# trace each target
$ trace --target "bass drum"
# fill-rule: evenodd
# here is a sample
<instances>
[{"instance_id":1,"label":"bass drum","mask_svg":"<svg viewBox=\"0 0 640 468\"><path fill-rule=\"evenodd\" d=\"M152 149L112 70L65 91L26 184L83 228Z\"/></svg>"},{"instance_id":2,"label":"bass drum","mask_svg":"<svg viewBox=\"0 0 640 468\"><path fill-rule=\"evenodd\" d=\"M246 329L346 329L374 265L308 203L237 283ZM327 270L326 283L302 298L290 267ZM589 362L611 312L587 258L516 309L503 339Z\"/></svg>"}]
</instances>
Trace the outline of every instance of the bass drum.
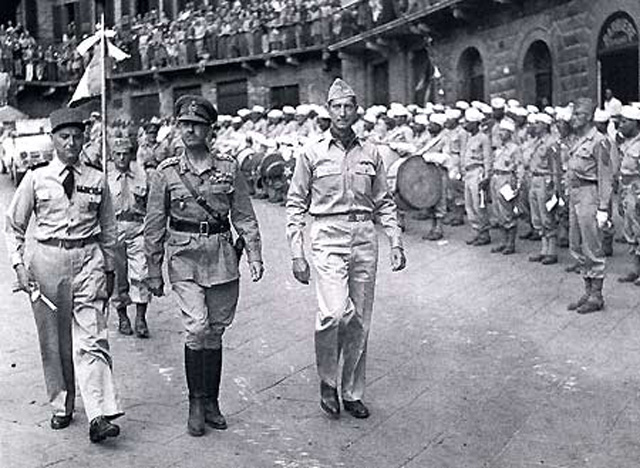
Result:
<instances>
[{"instance_id":1,"label":"bass drum","mask_svg":"<svg viewBox=\"0 0 640 468\"><path fill-rule=\"evenodd\" d=\"M395 195L400 207L413 209L422 210L434 207L438 202L442 194L442 170L435 164L426 162L421 156L410 156L410 157L397 160L391 164L387 173L390 188Z\"/></svg>"},{"instance_id":2,"label":"bass drum","mask_svg":"<svg viewBox=\"0 0 640 468\"><path fill-rule=\"evenodd\" d=\"M262 160L265 156L264 153L252 153L245 156L240 164L240 169L244 176L248 184L250 193L252 195L256 194L256 189L258 189L259 171Z\"/></svg>"},{"instance_id":3,"label":"bass drum","mask_svg":"<svg viewBox=\"0 0 640 468\"><path fill-rule=\"evenodd\" d=\"M285 163L284 159L280 153L272 153L264 158L261 163L260 170L260 175L263 180L270 179L282 178L284 175L284 171Z\"/></svg>"}]
</instances>

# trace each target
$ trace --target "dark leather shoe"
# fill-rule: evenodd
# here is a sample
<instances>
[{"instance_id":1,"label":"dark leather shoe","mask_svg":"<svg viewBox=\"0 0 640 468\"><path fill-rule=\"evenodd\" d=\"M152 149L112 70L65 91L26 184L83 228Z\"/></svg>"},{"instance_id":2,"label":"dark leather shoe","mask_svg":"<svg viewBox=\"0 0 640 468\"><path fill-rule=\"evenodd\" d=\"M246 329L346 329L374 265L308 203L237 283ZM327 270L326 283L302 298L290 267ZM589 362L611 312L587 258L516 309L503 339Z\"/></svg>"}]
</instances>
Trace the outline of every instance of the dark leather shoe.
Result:
<instances>
[{"instance_id":1,"label":"dark leather shoe","mask_svg":"<svg viewBox=\"0 0 640 468\"><path fill-rule=\"evenodd\" d=\"M365 419L369 417L370 413L368 409L361 400L352 401L343 401L344 409L355 418L361 419Z\"/></svg>"},{"instance_id":2,"label":"dark leather shoe","mask_svg":"<svg viewBox=\"0 0 640 468\"><path fill-rule=\"evenodd\" d=\"M129 318L125 316L120 316L119 318L119 322L118 329L119 333L123 335L129 336L133 334L133 332Z\"/></svg>"},{"instance_id":3,"label":"dark leather shoe","mask_svg":"<svg viewBox=\"0 0 640 468\"><path fill-rule=\"evenodd\" d=\"M137 337L140 338L145 339L149 337L149 332L145 317L137 316L135 322L135 332Z\"/></svg>"},{"instance_id":4,"label":"dark leather shoe","mask_svg":"<svg viewBox=\"0 0 640 468\"><path fill-rule=\"evenodd\" d=\"M72 415L62 415L64 416L57 415L53 415L50 421L50 425L51 429L56 430L63 429L69 426L72 420Z\"/></svg>"},{"instance_id":5,"label":"dark leather shoe","mask_svg":"<svg viewBox=\"0 0 640 468\"><path fill-rule=\"evenodd\" d=\"M109 437L117 437L120 433L120 427L110 422L103 416L100 416L93 419L90 424L90 430L89 435L91 442L96 443L100 442L104 440Z\"/></svg>"},{"instance_id":6,"label":"dark leather shoe","mask_svg":"<svg viewBox=\"0 0 640 468\"><path fill-rule=\"evenodd\" d=\"M340 406L339 402L337 389L328 385L324 383L321 383L321 398L320 405L323 411L330 417L336 419L340 416Z\"/></svg>"},{"instance_id":7,"label":"dark leather shoe","mask_svg":"<svg viewBox=\"0 0 640 468\"><path fill-rule=\"evenodd\" d=\"M556 264L558 263L558 259L557 255L545 255L541 261L542 264L545 265L551 265Z\"/></svg>"}]
</instances>

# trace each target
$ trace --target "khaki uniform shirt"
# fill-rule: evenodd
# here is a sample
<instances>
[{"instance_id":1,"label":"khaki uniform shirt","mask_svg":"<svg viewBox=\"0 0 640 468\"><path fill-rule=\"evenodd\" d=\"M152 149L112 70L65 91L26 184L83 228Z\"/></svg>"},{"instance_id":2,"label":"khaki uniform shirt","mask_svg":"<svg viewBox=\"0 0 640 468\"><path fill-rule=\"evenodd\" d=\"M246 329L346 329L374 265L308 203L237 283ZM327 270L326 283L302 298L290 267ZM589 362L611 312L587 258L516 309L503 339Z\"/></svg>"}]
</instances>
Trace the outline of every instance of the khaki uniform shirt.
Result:
<instances>
[{"instance_id":1,"label":"khaki uniform shirt","mask_svg":"<svg viewBox=\"0 0 640 468\"><path fill-rule=\"evenodd\" d=\"M156 168L159 163L161 159L158 157L160 152L160 145L151 145L147 143L142 143L139 147L137 153L136 158L141 167L145 169Z\"/></svg>"},{"instance_id":2,"label":"khaki uniform shirt","mask_svg":"<svg viewBox=\"0 0 640 468\"><path fill-rule=\"evenodd\" d=\"M142 222L146 213L146 206L148 191L146 173L136 164L132 162L128 170L123 172L115 168L111 168L108 174L108 180L110 191L112 195L115 214L117 220L120 216L128 214L140 219L140 229L135 231L142 235Z\"/></svg>"},{"instance_id":3,"label":"khaki uniform shirt","mask_svg":"<svg viewBox=\"0 0 640 468\"><path fill-rule=\"evenodd\" d=\"M48 165L27 172L23 180L17 189L7 212L5 229L9 255L13 266L23 263L26 230L32 215L35 214L34 237L38 241L55 240L78 240L87 239L97 236L104 255L105 271L112 271L114 267L114 248L116 241L116 227L111 195L103 173L98 169L78 163L73 167L75 180L75 190L70 201L66 196L62 183L66 175L66 166L55 156Z\"/></svg>"},{"instance_id":4,"label":"khaki uniform shirt","mask_svg":"<svg viewBox=\"0 0 640 468\"><path fill-rule=\"evenodd\" d=\"M599 209L603 211L607 211L612 191L612 183L613 171L608 138L602 134L594 127L583 136L576 138L573 146L570 151L570 156L568 164L568 180L569 184L579 181L589 181L597 183L599 195Z\"/></svg>"},{"instance_id":5,"label":"khaki uniform shirt","mask_svg":"<svg viewBox=\"0 0 640 468\"><path fill-rule=\"evenodd\" d=\"M479 131L474 135L469 135L463 150L461 159L463 169L467 170L472 166L482 165L486 177L490 174L491 166L491 144L489 138L485 133Z\"/></svg>"},{"instance_id":6,"label":"khaki uniform shirt","mask_svg":"<svg viewBox=\"0 0 640 468\"><path fill-rule=\"evenodd\" d=\"M624 142L620 147L621 156L620 169L620 175L627 177L636 177L640 178L640 134L635 137Z\"/></svg>"},{"instance_id":7,"label":"khaki uniform shirt","mask_svg":"<svg viewBox=\"0 0 640 468\"><path fill-rule=\"evenodd\" d=\"M184 148L179 148L174 156L162 162L151 176L144 232L150 279L162 277L161 269L165 251L164 244L167 239L169 260L168 265L170 282L193 281L202 286L207 287L232 281L239 277L238 265L231 241L231 232L206 235L172 230L167 225L170 219L193 223L216 222L208 212L198 204L181 179L179 174L183 174L206 201L222 218L229 218L236 231L245 239L248 261L262 261L261 242L258 223L249 197L248 188L235 159L214 149L210 159L210 166L201 172L197 171L189 161Z\"/></svg>"},{"instance_id":8,"label":"khaki uniform shirt","mask_svg":"<svg viewBox=\"0 0 640 468\"><path fill-rule=\"evenodd\" d=\"M397 219L397 211L394 199L387 186L387 175L383 166L383 161L375 145L370 142L356 137L350 147L346 148L327 131L317 141L306 146L297 160L287 199L287 232L292 258L300 258L304 256L303 241L303 233L305 226L305 215L308 211L313 216L348 214L354 212L364 212L373 214L379 221L389 238L392 247L402 247L401 232Z\"/></svg>"},{"instance_id":9,"label":"khaki uniform shirt","mask_svg":"<svg viewBox=\"0 0 640 468\"><path fill-rule=\"evenodd\" d=\"M520 148L514 141L509 141L500 145L495 151L492 164L493 166L493 171L510 172L514 175L516 175L517 167L520 157Z\"/></svg>"}]
</instances>

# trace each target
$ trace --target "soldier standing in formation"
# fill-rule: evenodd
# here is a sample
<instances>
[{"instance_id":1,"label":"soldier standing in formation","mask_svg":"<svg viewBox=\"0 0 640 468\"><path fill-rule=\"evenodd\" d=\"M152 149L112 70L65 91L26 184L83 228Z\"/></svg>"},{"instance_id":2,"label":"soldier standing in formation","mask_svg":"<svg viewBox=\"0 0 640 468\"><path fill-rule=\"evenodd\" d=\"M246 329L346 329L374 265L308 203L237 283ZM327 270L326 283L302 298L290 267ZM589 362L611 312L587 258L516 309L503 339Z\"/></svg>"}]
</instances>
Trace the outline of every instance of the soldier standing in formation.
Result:
<instances>
[{"instance_id":1,"label":"soldier standing in formation","mask_svg":"<svg viewBox=\"0 0 640 468\"><path fill-rule=\"evenodd\" d=\"M367 342L373 306L378 250L377 235L373 219L379 219L391 242L391 264L394 271L403 270L405 262L394 199L387 187L385 167L375 145L356 137L352 129L357 113L357 104L355 92L342 79L336 79L329 90L327 102L332 122L331 127L317 142L309 144L300 156L296 165L287 200L287 235L291 250L293 275L303 284L309 284L310 271L304 250L303 236L305 225L305 215L308 211L314 219L310 234L314 265L318 277L316 283L319 306L316 322L315 342L317 367L320 378L320 406L330 417L338 417L341 411L338 394L340 357L344 358L341 383L344 409L356 418L367 418L370 412L362 400L365 390L365 369Z\"/></svg>"},{"instance_id":2,"label":"soldier standing in formation","mask_svg":"<svg viewBox=\"0 0 640 468\"><path fill-rule=\"evenodd\" d=\"M28 172L19 186L7 211L6 236L11 263L16 273L19 289L28 292L39 291L58 307L54 313L40 300L31 303L37 328L48 396L53 412L50 424L52 429L63 429L71 423L75 405L76 375L87 418L90 422L89 436L92 443L120 435L120 428L111 421L123 414L118 403L112 369L113 362L109 348L106 311L108 299L114 289L114 249L116 241L116 227L113 207L108 185L103 173L81 162L79 157L82 149L84 123L79 111L65 108L51 113L50 120L55 156L50 164ZM29 268L25 264L25 242L27 229L31 216L35 214L34 245Z\"/></svg>"},{"instance_id":3,"label":"soldier standing in formation","mask_svg":"<svg viewBox=\"0 0 640 468\"><path fill-rule=\"evenodd\" d=\"M486 206L486 191L489 187L491 164L491 143L486 133L480 131L480 124L485 116L478 110L472 107L465 111L466 129L469 134L462 155L462 166L464 170L465 192L465 206L468 219L474 233L474 237L467 241L468 245L481 246L490 244L491 240L489 230L490 226Z\"/></svg>"},{"instance_id":4,"label":"soldier standing in formation","mask_svg":"<svg viewBox=\"0 0 640 468\"><path fill-rule=\"evenodd\" d=\"M520 147L512 140L515 132L515 124L509 119L504 118L498 125L500 146L496 149L492 164L491 191L495 214L503 237L503 242L490 250L494 253L502 253L507 256L515 253L515 243L517 228L517 221L514 211L516 194L520 184L518 178L518 162L520 158Z\"/></svg>"},{"instance_id":5,"label":"soldier standing in formation","mask_svg":"<svg viewBox=\"0 0 640 468\"><path fill-rule=\"evenodd\" d=\"M630 106L623 106L621 113L620 132L626 139L620 147L621 157L619 180L620 194L620 211L623 218L623 233L627 242L631 247L633 262L632 269L627 275L620 277L617 281L625 283L635 282L636 286L640 284L640 205L638 199L640 192L640 109Z\"/></svg>"},{"instance_id":6,"label":"soldier standing in formation","mask_svg":"<svg viewBox=\"0 0 640 468\"><path fill-rule=\"evenodd\" d=\"M108 174L109 187L112 195L117 225L117 242L115 251L116 269L116 295L111 299L118 314L119 322L118 330L121 334L132 335L133 331L127 313L127 306L131 303L136 304L135 333L140 338L147 338L149 334L146 319L146 314L150 296L146 283L148 272L145 258L143 228L146 211L147 194L148 190L146 173L134 160L133 142L127 138L115 138L111 145L114 167Z\"/></svg>"},{"instance_id":7,"label":"soldier standing in formation","mask_svg":"<svg viewBox=\"0 0 640 468\"><path fill-rule=\"evenodd\" d=\"M212 126L217 121L217 111L210 102L200 96L183 96L175 103L176 115L184 146L178 147L175 155L162 162L151 177L148 205L144 232L149 272L149 288L154 295L161 296L164 290L162 267L166 242L167 246L169 280L176 295L186 333L184 352L186 376L189 393L188 433L193 436L202 436L205 431L205 422L215 429L227 429L227 423L220 410L218 400L222 366L222 335L234 318L239 294L239 245L232 242L231 225L246 242L246 249L252 281L260 281L264 271L258 223L248 193L248 188L234 158L208 146L213 139Z\"/></svg>"},{"instance_id":8,"label":"soldier standing in formation","mask_svg":"<svg viewBox=\"0 0 640 468\"><path fill-rule=\"evenodd\" d=\"M605 306L602 294L605 274L605 257L602 246L601 231L609 220L609 205L612 189L612 166L609 151L609 141L593 126L593 119L595 106L590 98L582 98L576 102L571 123L576 134L576 141L570 151L567 180L569 189L570 239L570 251L577 261L579 270L583 275L585 289L583 295L576 301L568 305L568 309L584 314L600 310Z\"/></svg>"}]
</instances>

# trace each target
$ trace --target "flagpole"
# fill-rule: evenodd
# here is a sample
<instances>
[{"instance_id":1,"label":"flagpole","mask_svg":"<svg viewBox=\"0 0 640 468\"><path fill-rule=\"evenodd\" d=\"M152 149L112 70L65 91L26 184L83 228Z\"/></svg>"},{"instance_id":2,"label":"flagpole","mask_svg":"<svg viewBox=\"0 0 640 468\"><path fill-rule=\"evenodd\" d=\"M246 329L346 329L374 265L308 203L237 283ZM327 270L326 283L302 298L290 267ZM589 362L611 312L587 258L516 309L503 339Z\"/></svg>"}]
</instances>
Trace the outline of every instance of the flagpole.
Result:
<instances>
[{"instance_id":1,"label":"flagpole","mask_svg":"<svg viewBox=\"0 0 640 468\"><path fill-rule=\"evenodd\" d=\"M101 13L101 39L100 43L101 65L101 105L102 123L101 127L102 133L102 163L105 176L107 175L107 121L107 67L106 52L107 50L106 39L105 8L103 6Z\"/></svg>"}]
</instances>

